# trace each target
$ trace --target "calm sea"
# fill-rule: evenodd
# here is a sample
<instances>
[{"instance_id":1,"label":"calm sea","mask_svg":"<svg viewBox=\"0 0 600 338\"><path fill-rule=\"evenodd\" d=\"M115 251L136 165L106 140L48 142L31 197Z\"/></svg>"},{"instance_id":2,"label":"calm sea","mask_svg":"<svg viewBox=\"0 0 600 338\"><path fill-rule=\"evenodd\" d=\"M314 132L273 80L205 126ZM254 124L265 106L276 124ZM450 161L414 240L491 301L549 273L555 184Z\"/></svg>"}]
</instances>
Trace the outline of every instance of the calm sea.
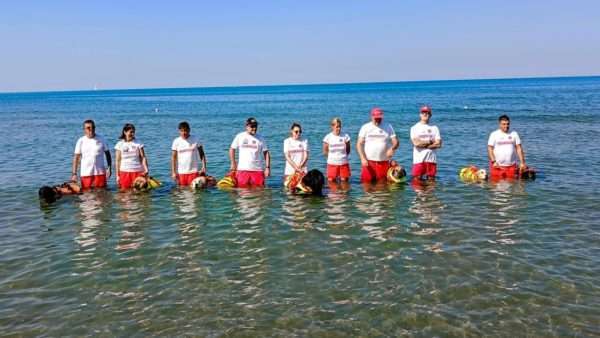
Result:
<instances>
[{"instance_id":1,"label":"calm sea","mask_svg":"<svg viewBox=\"0 0 600 338\"><path fill-rule=\"evenodd\" d=\"M242 336L582 336L600 336L600 186L600 77L488 80L224 88L208 88L0 94L0 335L31 336L151 335ZM359 161L354 149L351 158L353 177L349 189L327 189L325 198L291 196L280 188L284 162L281 148L293 121L301 122L312 152L308 167L324 170L325 160L319 149L332 117L339 116L353 143L372 106L383 107L386 121L393 125L402 142L395 159L410 169L409 128L417 121L420 104L433 106L433 123L439 125L445 146L439 151L439 179L425 188L410 185L367 189L358 183ZM108 189L65 198L47 208L39 205L36 191L41 185L60 183L68 179L75 141L82 135L81 122L89 117L96 121L98 131L113 147L125 122L135 123L138 137L145 144L151 173L166 184L148 195L116 191L113 178ZM175 187L169 178L170 143L177 135L177 123L186 119L206 147L209 174L221 176L228 170L227 149L248 116L256 117L273 155L273 174L264 190L195 192ZM540 171L536 181L465 184L457 179L458 168L471 164L486 166L486 140L503 112L511 116L511 129L520 132L528 164Z\"/></svg>"}]
</instances>

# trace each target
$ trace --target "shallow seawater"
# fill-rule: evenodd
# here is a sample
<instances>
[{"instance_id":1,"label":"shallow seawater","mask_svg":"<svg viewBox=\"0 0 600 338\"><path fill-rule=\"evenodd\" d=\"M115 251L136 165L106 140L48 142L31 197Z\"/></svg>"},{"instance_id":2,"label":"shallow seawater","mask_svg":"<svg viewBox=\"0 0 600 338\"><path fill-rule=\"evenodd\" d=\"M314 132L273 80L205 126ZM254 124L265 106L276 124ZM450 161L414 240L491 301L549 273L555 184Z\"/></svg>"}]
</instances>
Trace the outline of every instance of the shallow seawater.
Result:
<instances>
[{"instance_id":1,"label":"shallow seawater","mask_svg":"<svg viewBox=\"0 0 600 338\"><path fill-rule=\"evenodd\" d=\"M153 335L240 336L600 336L600 226L599 189L600 77L582 78L421 82L372 84L109 91L22 94L0 94L0 230L0 332L4 335L29 336ZM372 105L381 106L402 141L396 159L410 170L409 128L417 121L419 104L433 105L433 122L439 126L445 145L439 152L439 176L434 185L364 186L358 182L359 161L353 148L351 163L354 175L349 185L327 188L324 197L291 196L280 187L283 164L282 145L292 121L300 121L311 148L310 167L325 170L320 148L331 118L339 115L353 142ZM113 178L108 189L67 197L50 206L40 207L36 191L41 185L61 183L69 177L72 153L84 119L94 118L98 130L113 147L125 121L136 124L138 138L145 143L152 174L165 184L148 194L116 191ZM180 120L189 120L193 131L205 144L210 174L220 177L228 170L227 149L248 116L256 116L273 156L273 174L266 189L194 192L174 186L169 177L170 146ZM511 128L521 134L528 164L540 172L536 181L509 181L466 184L457 179L458 168L471 164L486 166L486 141L502 113L511 115Z\"/></svg>"}]
</instances>

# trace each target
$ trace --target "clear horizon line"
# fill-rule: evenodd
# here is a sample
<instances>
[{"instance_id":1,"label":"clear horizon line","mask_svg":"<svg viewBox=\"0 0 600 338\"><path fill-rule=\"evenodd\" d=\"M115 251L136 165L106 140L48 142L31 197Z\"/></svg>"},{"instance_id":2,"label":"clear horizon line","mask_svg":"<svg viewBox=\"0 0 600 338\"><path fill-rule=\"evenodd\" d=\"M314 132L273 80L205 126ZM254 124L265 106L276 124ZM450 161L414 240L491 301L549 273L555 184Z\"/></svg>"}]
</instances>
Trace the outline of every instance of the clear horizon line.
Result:
<instances>
[{"instance_id":1,"label":"clear horizon line","mask_svg":"<svg viewBox=\"0 0 600 338\"><path fill-rule=\"evenodd\" d=\"M0 94L30 94L53 93L78 92L113 91L142 90L159 90L182 89L204 89L237 88L270 87L295 86L308 86L331 85L387 84L396 83L407 83L430 82L472 81L485 80L508 80L531 79L547 79L570 78L585 78L600 77L600 75L559 75L557 76L526 76L508 77L486 78L462 78L446 79L424 80L410 80L388 81L367 81L345 82L328 82L306 83L270 84L257 84L235 85L211 86L195 86L169 87L119 88L87 89L72 89L50 90L28 91L16 91L0 92Z\"/></svg>"}]
</instances>

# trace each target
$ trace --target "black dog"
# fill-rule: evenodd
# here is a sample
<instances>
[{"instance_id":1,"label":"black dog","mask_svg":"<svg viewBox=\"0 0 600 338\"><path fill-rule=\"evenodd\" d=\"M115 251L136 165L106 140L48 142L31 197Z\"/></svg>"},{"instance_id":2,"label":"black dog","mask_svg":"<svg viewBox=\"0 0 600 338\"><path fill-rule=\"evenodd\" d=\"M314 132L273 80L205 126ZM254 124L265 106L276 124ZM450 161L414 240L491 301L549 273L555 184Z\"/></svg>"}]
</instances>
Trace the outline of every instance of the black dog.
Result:
<instances>
[{"instance_id":1,"label":"black dog","mask_svg":"<svg viewBox=\"0 0 600 338\"><path fill-rule=\"evenodd\" d=\"M325 181L325 178L322 172L317 169L313 169L308 171L306 175L302 178L302 184L310 188L313 195L322 195L322 192Z\"/></svg>"}]
</instances>

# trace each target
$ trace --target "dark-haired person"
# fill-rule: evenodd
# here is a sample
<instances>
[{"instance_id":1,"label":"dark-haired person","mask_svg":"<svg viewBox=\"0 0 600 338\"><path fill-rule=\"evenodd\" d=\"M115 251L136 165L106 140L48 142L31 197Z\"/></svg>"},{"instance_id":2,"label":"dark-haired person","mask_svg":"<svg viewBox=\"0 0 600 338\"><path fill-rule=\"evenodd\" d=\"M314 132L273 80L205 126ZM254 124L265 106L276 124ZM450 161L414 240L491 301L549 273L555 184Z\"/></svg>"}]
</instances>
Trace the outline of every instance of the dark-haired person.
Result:
<instances>
[{"instance_id":1,"label":"dark-haired person","mask_svg":"<svg viewBox=\"0 0 600 338\"><path fill-rule=\"evenodd\" d=\"M237 183L238 187L248 187L253 186L262 187L266 177L270 176L270 156L268 148L264 138L257 133L258 127L258 123L256 119L252 117L246 120L245 131L237 134L232 142L229 151L229 156L231 164L230 170L236 173ZM237 149L239 151L237 163L235 154Z\"/></svg>"},{"instance_id":2,"label":"dark-haired person","mask_svg":"<svg viewBox=\"0 0 600 338\"><path fill-rule=\"evenodd\" d=\"M430 106L422 106L420 109L420 121L411 127L410 132L410 137L413 144L413 161L412 174L413 178L424 179L434 180L437 172L437 161L436 150L442 146L442 141L438 127L434 125L429 124L432 113Z\"/></svg>"},{"instance_id":3,"label":"dark-haired person","mask_svg":"<svg viewBox=\"0 0 600 338\"><path fill-rule=\"evenodd\" d=\"M523 170L527 168L525 161L525 157L520 138L516 131L509 132L510 124L510 120L507 115L503 115L498 118L499 125L499 129L491 133L488 140L488 156L490 163L490 179L515 178L517 174L517 156L520 163L520 168Z\"/></svg>"},{"instance_id":4,"label":"dark-haired person","mask_svg":"<svg viewBox=\"0 0 600 338\"><path fill-rule=\"evenodd\" d=\"M66 182L62 184L50 187L51 186L43 186L39 189L38 193L39 199L47 203L52 203L60 198L65 195L70 195L77 194L81 193L81 186L75 182Z\"/></svg>"},{"instance_id":5,"label":"dark-haired person","mask_svg":"<svg viewBox=\"0 0 600 338\"><path fill-rule=\"evenodd\" d=\"M383 110L379 108L373 108L370 113L371 118L371 122L364 124L360 130L356 146L361 162L361 182L365 183L377 181L385 181L387 178L387 172L390 166L390 162L396 150L399 146L399 142L391 125L387 123L383 123Z\"/></svg>"},{"instance_id":6,"label":"dark-haired person","mask_svg":"<svg viewBox=\"0 0 600 338\"><path fill-rule=\"evenodd\" d=\"M133 183L137 177L147 175L149 170L147 160L144 149L144 144L135 138L135 125L128 123L123 127L119 142L115 145L116 167L116 178L117 186L122 189L127 189L133 186Z\"/></svg>"},{"instance_id":7,"label":"dark-haired person","mask_svg":"<svg viewBox=\"0 0 600 338\"><path fill-rule=\"evenodd\" d=\"M83 189L94 187L98 188L102 187L106 187L107 178L111 176L111 157L109 147L104 138L95 133L95 124L93 120L86 120L83 124L84 136L78 139L75 148L72 166L72 181L77 181L77 168L80 163L80 173L81 185ZM105 168L104 157L106 157L107 166Z\"/></svg>"},{"instance_id":8,"label":"dark-haired person","mask_svg":"<svg viewBox=\"0 0 600 338\"><path fill-rule=\"evenodd\" d=\"M184 121L178 125L179 134L180 136L175 139L172 144L171 173L173 179L180 185L185 186L189 185L192 181L202 173L206 173L207 160L202 145L197 138L190 134L191 129L189 124ZM203 165L199 169L199 162Z\"/></svg>"},{"instance_id":9,"label":"dark-haired person","mask_svg":"<svg viewBox=\"0 0 600 338\"><path fill-rule=\"evenodd\" d=\"M309 154L308 143L307 139L301 137L302 133L302 126L298 123L294 122L290 128L290 137L285 139L283 149L286 162L284 173L284 178L297 172L300 173L307 173L307 163Z\"/></svg>"}]
</instances>

